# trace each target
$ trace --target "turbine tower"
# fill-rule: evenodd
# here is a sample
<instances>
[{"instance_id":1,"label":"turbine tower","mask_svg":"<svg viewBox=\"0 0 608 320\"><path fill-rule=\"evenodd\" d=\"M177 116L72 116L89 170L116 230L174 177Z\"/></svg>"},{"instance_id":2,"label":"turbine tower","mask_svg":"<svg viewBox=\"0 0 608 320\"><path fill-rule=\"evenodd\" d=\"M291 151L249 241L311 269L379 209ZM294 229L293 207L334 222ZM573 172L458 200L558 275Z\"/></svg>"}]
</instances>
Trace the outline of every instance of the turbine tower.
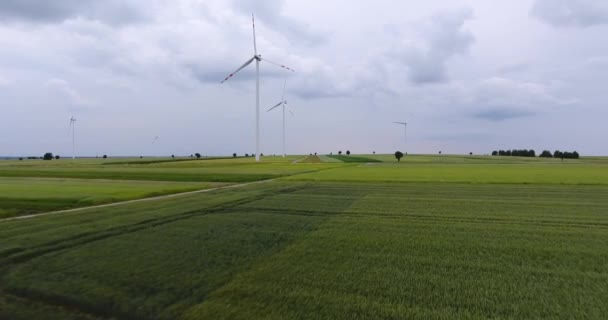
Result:
<instances>
[{"instance_id":1,"label":"turbine tower","mask_svg":"<svg viewBox=\"0 0 608 320\"><path fill-rule=\"evenodd\" d=\"M404 147L407 141L407 122L394 122L395 124L399 124L404 126ZM405 149L404 150L405 152Z\"/></svg>"},{"instance_id":2,"label":"turbine tower","mask_svg":"<svg viewBox=\"0 0 608 320\"><path fill-rule=\"evenodd\" d=\"M73 115L72 115L70 119L70 126L72 138L72 159L75 160L75 124L76 120Z\"/></svg>"},{"instance_id":3,"label":"turbine tower","mask_svg":"<svg viewBox=\"0 0 608 320\"><path fill-rule=\"evenodd\" d=\"M260 102L259 89L259 65L262 60L274 65L285 69L290 71L295 72L294 70L284 65L272 62L266 59L262 59L261 55L257 54L257 49L255 31L255 25L254 16L252 13L253 39L253 43L254 53L253 57L248 60L241 66L232 73L228 75L225 79L220 82L223 83L232 77L241 70L245 68L255 60L256 64L256 130L255 134L256 138L256 152L255 157L258 162L260 161L260 152L259 119L259 106Z\"/></svg>"},{"instance_id":4,"label":"turbine tower","mask_svg":"<svg viewBox=\"0 0 608 320\"><path fill-rule=\"evenodd\" d=\"M268 112L282 105L282 143L283 157L286 157L286 140L285 119L285 112L287 103L288 102L284 99L285 95L286 79L284 83L284 84L282 97L280 102L271 108L266 111ZM288 110L293 116L293 112L289 109Z\"/></svg>"}]
</instances>

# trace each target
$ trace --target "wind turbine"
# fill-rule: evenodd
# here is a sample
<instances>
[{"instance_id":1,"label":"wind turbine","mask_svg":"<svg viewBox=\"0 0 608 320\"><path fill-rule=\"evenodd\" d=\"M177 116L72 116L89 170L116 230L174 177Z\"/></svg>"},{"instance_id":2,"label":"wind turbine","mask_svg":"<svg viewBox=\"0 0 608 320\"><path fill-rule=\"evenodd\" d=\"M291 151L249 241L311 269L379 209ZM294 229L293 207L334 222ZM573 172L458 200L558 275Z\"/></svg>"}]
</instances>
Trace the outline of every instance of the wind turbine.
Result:
<instances>
[{"instance_id":1,"label":"wind turbine","mask_svg":"<svg viewBox=\"0 0 608 320\"><path fill-rule=\"evenodd\" d=\"M70 126L72 138L72 159L75 160L75 124L76 120L73 115L72 115L70 119Z\"/></svg>"},{"instance_id":2,"label":"wind turbine","mask_svg":"<svg viewBox=\"0 0 608 320\"><path fill-rule=\"evenodd\" d=\"M284 99L285 93L286 80L285 79L282 97L280 102L271 108L266 111L268 112L280 106L282 106L282 134L283 138L282 143L283 157L286 157L286 150L285 119L285 111L287 103L288 102ZM288 110L293 116L293 112L289 109Z\"/></svg>"},{"instance_id":3,"label":"wind turbine","mask_svg":"<svg viewBox=\"0 0 608 320\"><path fill-rule=\"evenodd\" d=\"M263 60L269 63L293 72L295 72L294 70L284 65L272 62L266 59L262 59L261 55L257 54L257 49L255 33L255 25L254 16L252 13L253 39L253 43L254 53L253 57L248 60L241 66L232 73L228 75L225 79L220 82L223 83L232 77L241 70L245 68L255 60L256 64L256 152L255 157L258 162L260 161L259 120L259 106L260 100L259 91L259 63Z\"/></svg>"},{"instance_id":4,"label":"wind turbine","mask_svg":"<svg viewBox=\"0 0 608 320\"><path fill-rule=\"evenodd\" d=\"M159 136L155 136L152 143L153 145L159 138Z\"/></svg>"},{"instance_id":5,"label":"wind turbine","mask_svg":"<svg viewBox=\"0 0 608 320\"><path fill-rule=\"evenodd\" d=\"M407 122L394 122L395 124L399 124L404 126L404 146L407 141Z\"/></svg>"}]
</instances>

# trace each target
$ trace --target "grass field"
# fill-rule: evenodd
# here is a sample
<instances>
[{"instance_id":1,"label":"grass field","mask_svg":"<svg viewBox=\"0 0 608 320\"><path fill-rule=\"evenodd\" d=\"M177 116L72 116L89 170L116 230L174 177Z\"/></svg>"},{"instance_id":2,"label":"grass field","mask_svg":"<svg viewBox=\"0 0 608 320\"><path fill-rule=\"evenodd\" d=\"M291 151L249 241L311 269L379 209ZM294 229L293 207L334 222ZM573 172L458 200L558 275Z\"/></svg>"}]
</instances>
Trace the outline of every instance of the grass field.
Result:
<instances>
[{"instance_id":1,"label":"grass field","mask_svg":"<svg viewBox=\"0 0 608 320\"><path fill-rule=\"evenodd\" d=\"M191 182L141 181L93 180L50 178L1 178L0 183L0 218L64 209L102 204L189 191L198 190L225 185L225 183Z\"/></svg>"},{"instance_id":2,"label":"grass field","mask_svg":"<svg viewBox=\"0 0 608 320\"><path fill-rule=\"evenodd\" d=\"M167 169L220 170L232 166L241 174L269 174L283 178L254 185L164 199L20 220L0 221L0 319L356 319L489 319L603 319L608 312L608 159L590 159L567 162L495 157L408 156L398 165L388 155L363 155L358 158L373 158L386 163L291 163L300 156L256 166L241 159L199 161L216 163L200 167L190 162L145 164L159 176ZM133 171L141 168L137 165L112 165ZM99 170L100 164L88 164L90 173ZM74 169L57 167L60 172ZM77 180L94 183L98 180Z\"/></svg>"}]
</instances>

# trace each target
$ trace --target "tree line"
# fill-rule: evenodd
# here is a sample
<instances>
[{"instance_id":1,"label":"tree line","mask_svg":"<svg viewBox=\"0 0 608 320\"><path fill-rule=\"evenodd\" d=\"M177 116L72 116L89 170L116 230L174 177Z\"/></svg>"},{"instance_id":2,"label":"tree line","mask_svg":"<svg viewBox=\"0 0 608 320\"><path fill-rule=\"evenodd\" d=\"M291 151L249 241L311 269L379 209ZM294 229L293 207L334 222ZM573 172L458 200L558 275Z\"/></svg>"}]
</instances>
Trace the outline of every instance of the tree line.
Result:
<instances>
[{"instance_id":1,"label":"tree line","mask_svg":"<svg viewBox=\"0 0 608 320\"><path fill-rule=\"evenodd\" d=\"M533 149L529 150L527 149L519 150L516 149L512 150L500 150L496 151L496 150L492 152L492 156L508 156L531 157L536 157L536 153ZM577 151L572 152L564 151L564 152L557 150L552 153L547 150L543 150L539 156L539 157L548 158L574 159L578 159L580 156Z\"/></svg>"}]
</instances>

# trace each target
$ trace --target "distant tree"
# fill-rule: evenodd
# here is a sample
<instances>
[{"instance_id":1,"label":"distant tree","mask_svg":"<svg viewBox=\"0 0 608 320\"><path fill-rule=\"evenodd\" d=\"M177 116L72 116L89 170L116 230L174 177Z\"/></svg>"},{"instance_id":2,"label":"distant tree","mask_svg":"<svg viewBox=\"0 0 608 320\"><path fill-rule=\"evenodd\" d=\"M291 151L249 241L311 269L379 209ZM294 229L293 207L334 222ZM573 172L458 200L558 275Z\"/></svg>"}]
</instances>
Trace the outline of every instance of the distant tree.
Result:
<instances>
[{"instance_id":1,"label":"distant tree","mask_svg":"<svg viewBox=\"0 0 608 320\"><path fill-rule=\"evenodd\" d=\"M348 149L346 152L347 155L350 155L351 153Z\"/></svg>"},{"instance_id":2,"label":"distant tree","mask_svg":"<svg viewBox=\"0 0 608 320\"><path fill-rule=\"evenodd\" d=\"M339 150L338 155L341 155L342 153L342 151L340 151Z\"/></svg>"},{"instance_id":3,"label":"distant tree","mask_svg":"<svg viewBox=\"0 0 608 320\"><path fill-rule=\"evenodd\" d=\"M492 156L497 156L498 155L498 151L493 151L492 154Z\"/></svg>"},{"instance_id":4,"label":"distant tree","mask_svg":"<svg viewBox=\"0 0 608 320\"><path fill-rule=\"evenodd\" d=\"M108 156L104 154L102 157L104 159L106 159Z\"/></svg>"},{"instance_id":5,"label":"distant tree","mask_svg":"<svg viewBox=\"0 0 608 320\"><path fill-rule=\"evenodd\" d=\"M405 155L400 151L396 151L394 155L395 157L398 161L399 163L400 161L400 159Z\"/></svg>"},{"instance_id":6,"label":"distant tree","mask_svg":"<svg viewBox=\"0 0 608 320\"><path fill-rule=\"evenodd\" d=\"M374 152L373 150L373 154L376 154L375 150Z\"/></svg>"},{"instance_id":7,"label":"distant tree","mask_svg":"<svg viewBox=\"0 0 608 320\"><path fill-rule=\"evenodd\" d=\"M23 159L23 157L19 157L19 160L22 161Z\"/></svg>"},{"instance_id":8,"label":"distant tree","mask_svg":"<svg viewBox=\"0 0 608 320\"><path fill-rule=\"evenodd\" d=\"M579 153L576 151L575 150L572 154L572 157L575 159L579 159L580 157Z\"/></svg>"},{"instance_id":9,"label":"distant tree","mask_svg":"<svg viewBox=\"0 0 608 320\"><path fill-rule=\"evenodd\" d=\"M260 153L260 156L263 157L265 155L262 153Z\"/></svg>"},{"instance_id":10,"label":"distant tree","mask_svg":"<svg viewBox=\"0 0 608 320\"><path fill-rule=\"evenodd\" d=\"M141 159L144 157L142 156L138 157Z\"/></svg>"},{"instance_id":11,"label":"distant tree","mask_svg":"<svg viewBox=\"0 0 608 320\"><path fill-rule=\"evenodd\" d=\"M439 151L438 154L442 154L442 151Z\"/></svg>"},{"instance_id":12,"label":"distant tree","mask_svg":"<svg viewBox=\"0 0 608 320\"><path fill-rule=\"evenodd\" d=\"M557 150L555 152L554 150L553 157L556 158L563 158L563 153L561 151Z\"/></svg>"},{"instance_id":13,"label":"distant tree","mask_svg":"<svg viewBox=\"0 0 608 320\"><path fill-rule=\"evenodd\" d=\"M43 159L44 160L52 160L53 158L53 154L50 152L48 152L44 154Z\"/></svg>"},{"instance_id":14,"label":"distant tree","mask_svg":"<svg viewBox=\"0 0 608 320\"><path fill-rule=\"evenodd\" d=\"M233 153L233 158L236 158L237 157L237 153Z\"/></svg>"},{"instance_id":15,"label":"distant tree","mask_svg":"<svg viewBox=\"0 0 608 320\"><path fill-rule=\"evenodd\" d=\"M175 155L171 155L171 158L174 159L175 157Z\"/></svg>"},{"instance_id":16,"label":"distant tree","mask_svg":"<svg viewBox=\"0 0 608 320\"><path fill-rule=\"evenodd\" d=\"M333 155L333 152L330 152L330 155Z\"/></svg>"},{"instance_id":17,"label":"distant tree","mask_svg":"<svg viewBox=\"0 0 608 320\"><path fill-rule=\"evenodd\" d=\"M473 152L469 152L469 155L473 155Z\"/></svg>"},{"instance_id":18,"label":"distant tree","mask_svg":"<svg viewBox=\"0 0 608 320\"><path fill-rule=\"evenodd\" d=\"M201 154L199 153L195 153L196 158L201 158Z\"/></svg>"},{"instance_id":19,"label":"distant tree","mask_svg":"<svg viewBox=\"0 0 608 320\"><path fill-rule=\"evenodd\" d=\"M314 154L316 157L317 153L317 152L315 152Z\"/></svg>"},{"instance_id":20,"label":"distant tree","mask_svg":"<svg viewBox=\"0 0 608 320\"><path fill-rule=\"evenodd\" d=\"M245 155L245 157L249 157L249 154L245 153L244 157Z\"/></svg>"},{"instance_id":21,"label":"distant tree","mask_svg":"<svg viewBox=\"0 0 608 320\"><path fill-rule=\"evenodd\" d=\"M55 155L55 159L57 160L61 158L60 157L59 155Z\"/></svg>"},{"instance_id":22,"label":"distant tree","mask_svg":"<svg viewBox=\"0 0 608 320\"><path fill-rule=\"evenodd\" d=\"M543 150L539 156L539 157L548 158L552 158L553 156L551 152L547 150Z\"/></svg>"}]
</instances>

